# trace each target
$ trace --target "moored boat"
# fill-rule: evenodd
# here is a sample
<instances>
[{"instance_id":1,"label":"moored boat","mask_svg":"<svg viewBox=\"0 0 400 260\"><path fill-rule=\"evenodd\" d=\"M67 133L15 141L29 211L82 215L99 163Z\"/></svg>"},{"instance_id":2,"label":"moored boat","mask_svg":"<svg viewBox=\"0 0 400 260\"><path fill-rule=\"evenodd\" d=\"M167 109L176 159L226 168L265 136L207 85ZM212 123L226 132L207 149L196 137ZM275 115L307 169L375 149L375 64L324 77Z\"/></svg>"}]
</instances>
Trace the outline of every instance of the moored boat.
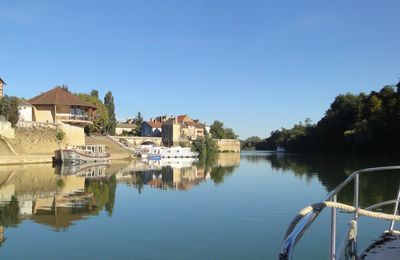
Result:
<instances>
[{"instance_id":1,"label":"moored boat","mask_svg":"<svg viewBox=\"0 0 400 260\"><path fill-rule=\"evenodd\" d=\"M165 158L195 158L199 156L200 155L196 152L191 151L191 148L186 148L178 146L174 147L163 147L151 146L147 146L139 151L138 154L143 158L149 159L152 160L159 160Z\"/></svg>"},{"instance_id":2,"label":"moored boat","mask_svg":"<svg viewBox=\"0 0 400 260\"><path fill-rule=\"evenodd\" d=\"M60 149L55 151L55 163L58 164L74 165L78 165L86 163L106 163L110 162L110 154L106 153L105 145L86 145L84 146L80 146L68 147L64 149Z\"/></svg>"}]
</instances>

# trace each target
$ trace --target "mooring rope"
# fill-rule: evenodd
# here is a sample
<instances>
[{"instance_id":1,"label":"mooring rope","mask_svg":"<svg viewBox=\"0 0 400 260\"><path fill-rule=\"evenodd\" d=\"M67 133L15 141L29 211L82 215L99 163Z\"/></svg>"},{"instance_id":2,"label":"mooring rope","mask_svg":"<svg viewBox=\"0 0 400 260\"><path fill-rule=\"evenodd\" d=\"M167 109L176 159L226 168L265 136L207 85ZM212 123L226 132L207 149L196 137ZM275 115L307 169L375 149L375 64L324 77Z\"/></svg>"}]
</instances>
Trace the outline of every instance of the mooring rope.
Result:
<instances>
[{"instance_id":1,"label":"mooring rope","mask_svg":"<svg viewBox=\"0 0 400 260\"><path fill-rule=\"evenodd\" d=\"M366 210L345 204L336 202L328 201L324 201L326 202L317 203L306 207L299 212L290 224L288 229L286 233L286 237L292 232L294 228L301 219L312 211L321 211L324 207L334 208L342 210L346 212L352 213L357 211L357 214L368 217L387 220L392 221L400 221L400 215L396 215L376 212Z\"/></svg>"}]
</instances>

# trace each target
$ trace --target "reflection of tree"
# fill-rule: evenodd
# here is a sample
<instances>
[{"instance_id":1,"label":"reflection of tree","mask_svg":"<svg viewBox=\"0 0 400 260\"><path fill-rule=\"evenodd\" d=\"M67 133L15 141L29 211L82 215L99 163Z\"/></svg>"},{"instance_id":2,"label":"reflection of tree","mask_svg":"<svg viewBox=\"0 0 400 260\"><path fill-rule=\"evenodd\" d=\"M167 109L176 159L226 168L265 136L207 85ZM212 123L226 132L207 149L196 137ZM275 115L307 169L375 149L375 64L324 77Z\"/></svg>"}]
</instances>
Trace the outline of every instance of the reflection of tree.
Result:
<instances>
[{"instance_id":1,"label":"reflection of tree","mask_svg":"<svg viewBox=\"0 0 400 260\"><path fill-rule=\"evenodd\" d=\"M233 173L237 166L224 166L218 165L218 158L219 154L209 153L207 153L207 156L200 156L199 160L197 164L197 167L202 168L206 171L204 172L209 172L212 180L217 184L223 183L225 175Z\"/></svg>"},{"instance_id":2,"label":"reflection of tree","mask_svg":"<svg viewBox=\"0 0 400 260\"><path fill-rule=\"evenodd\" d=\"M228 166L224 167L220 166L214 166L216 167L212 167L210 174L211 175L211 179L217 184L223 183L224 179L224 176L230 174L234 171L236 167L234 166Z\"/></svg>"},{"instance_id":3,"label":"reflection of tree","mask_svg":"<svg viewBox=\"0 0 400 260\"><path fill-rule=\"evenodd\" d=\"M19 212L19 204L17 198L14 196L12 196L11 201L5 205L1 207L0 208L0 247L2 246L6 239L4 236L4 231L6 227L14 227L18 225L21 221L18 214Z\"/></svg>"},{"instance_id":4,"label":"reflection of tree","mask_svg":"<svg viewBox=\"0 0 400 260\"><path fill-rule=\"evenodd\" d=\"M20 219L18 215L19 211L19 206L17 198L14 196L12 196L11 201L7 204L4 206L0 207L0 226L8 227L12 227L15 226L21 222Z\"/></svg>"},{"instance_id":5,"label":"reflection of tree","mask_svg":"<svg viewBox=\"0 0 400 260\"><path fill-rule=\"evenodd\" d=\"M104 208L108 213L111 216L113 212L115 200L116 186L117 186L115 174L109 178L93 179L87 179L85 183L85 191L88 193L93 193L94 203L97 209L97 214L99 210Z\"/></svg>"},{"instance_id":6,"label":"reflection of tree","mask_svg":"<svg viewBox=\"0 0 400 260\"><path fill-rule=\"evenodd\" d=\"M342 182L353 172L360 169L390 165L398 165L400 160L394 157L357 157L337 155L321 155L299 154L286 154L282 155L270 154L264 158L270 162L272 169L279 170L285 172L291 172L296 176L309 178L307 179L317 178L328 192L332 190ZM388 172L381 172L383 173L369 174L360 176L360 203L364 206L370 205L385 200L394 199L396 195L400 178L399 172L395 174ZM349 203L353 203L353 191L354 193L353 183L350 183L339 195L338 200L344 202Z\"/></svg>"}]
</instances>

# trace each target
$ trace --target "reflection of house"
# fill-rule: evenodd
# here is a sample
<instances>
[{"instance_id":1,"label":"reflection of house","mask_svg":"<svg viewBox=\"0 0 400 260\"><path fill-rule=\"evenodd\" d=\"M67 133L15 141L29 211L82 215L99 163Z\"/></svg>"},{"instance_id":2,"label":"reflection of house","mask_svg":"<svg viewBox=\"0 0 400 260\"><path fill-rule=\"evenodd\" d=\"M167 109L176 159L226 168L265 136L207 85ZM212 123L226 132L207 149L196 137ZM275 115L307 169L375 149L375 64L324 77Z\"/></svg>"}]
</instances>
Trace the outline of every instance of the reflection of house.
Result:
<instances>
[{"instance_id":1,"label":"reflection of house","mask_svg":"<svg viewBox=\"0 0 400 260\"><path fill-rule=\"evenodd\" d=\"M8 85L0 78L0 100L2 98L4 94L4 90L3 89L4 85Z\"/></svg>"},{"instance_id":2,"label":"reflection of house","mask_svg":"<svg viewBox=\"0 0 400 260\"><path fill-rule=\"evenodd\" d=\"M32 120L33 111L33 107L31 104L24 100L20 99L18 103L19 119L20 121L24 121L31 122Z\"/></svg>"},{"instance_id":3,"label":"reflection of house","mask_svg":"<svg viewBox=\"0 0 400 260\"><path fill-rule=\"evenodd\" d=\"M161 137L162 127L162 123L159 121L154 120L150 121L146 121L142 123L141 128L141 136L148 137Z\"/></svg>"},{"instance_id":4,"label":"reflection of house","mask_svg":"<svg viewBox=\"0 0 400 260\"><path fill-rule=\"evenodd\" d=\"M135 124L125 123L118 123L116 127L115 132L118 135L120 135L124 133L125 132L132 132L136 127L136 125Z\"/></svg>"},{"instance_id":5,"label":"reflection of house","mask_svg":"<svg viewBox=\"0 0 400 260\"><path fill-rule=\"evenodd\" d=\"M61 122L70 124L83 126L92 124L92 120L95 115L96 108L95 106L84 101L60 87L57 87L53 89L29 100L29 103L33 105L33 120L39 122L47 122L52 123Z\"/></svg>"}]
</instances>

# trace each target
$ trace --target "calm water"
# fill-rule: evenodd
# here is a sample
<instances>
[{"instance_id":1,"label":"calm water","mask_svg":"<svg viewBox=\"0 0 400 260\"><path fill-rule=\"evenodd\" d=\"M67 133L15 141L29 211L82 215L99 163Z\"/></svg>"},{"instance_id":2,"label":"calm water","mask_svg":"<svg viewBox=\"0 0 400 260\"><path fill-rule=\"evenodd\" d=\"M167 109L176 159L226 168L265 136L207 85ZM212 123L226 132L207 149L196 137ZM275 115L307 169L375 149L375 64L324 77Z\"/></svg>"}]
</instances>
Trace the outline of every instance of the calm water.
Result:
<instances>
[{"instance_id":1,"label":"calm water","mask_svg":"<svg viewBox=\"0 0 400 260\"><path fill-rule=\"evenodd\" d=\"M319 200L355 170L366 167L399 164L400 160L388 158L352 158L322 155L278 155L271 153L250 152L240 154L223 154L211 161L194 163L190 161L136 162L85 168L53 168L49 166L20 166L0 167L0 259L114 259L119 258L128 259L276 259L288 224L300 209ZM329 219L326 211L314 224L297 247L295 259L320 259L326 257L329 244ZM361 203L366 205L382 199L395 197L400 179L392 173L364 177L361 181ZM362 220L360 233L362 246L381 233L388 223L372 220ZM352 189L347 189L339 196L340 201L352 203ZM349 218L348 214L339 214L342 229Z\"/></svg>"}]
</instances>

